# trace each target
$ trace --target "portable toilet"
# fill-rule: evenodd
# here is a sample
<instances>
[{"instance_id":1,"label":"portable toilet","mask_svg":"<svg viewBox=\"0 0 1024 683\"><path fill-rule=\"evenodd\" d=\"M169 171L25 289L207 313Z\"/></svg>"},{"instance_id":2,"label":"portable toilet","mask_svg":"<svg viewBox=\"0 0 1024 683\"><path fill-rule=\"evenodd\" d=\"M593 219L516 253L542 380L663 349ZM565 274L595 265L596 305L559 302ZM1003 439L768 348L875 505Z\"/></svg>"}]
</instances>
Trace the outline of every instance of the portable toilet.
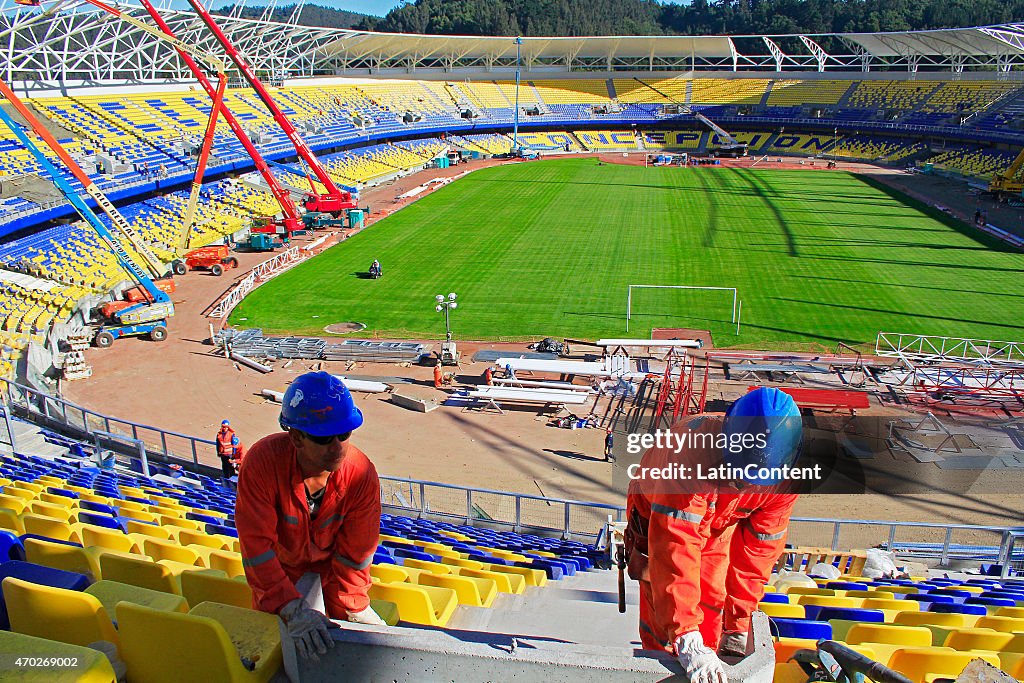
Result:
<instances>
[{"instance_id":1,"label":"portable toilet","mask_svg":"<svg viewBox=\"0 0 1024 683\"><path fill-rule=\"evenodd\" d=\"M442 169L450 167L450 161L448 155L438 157L434 160L436 168Z\"/></svg>"},{"instance_id":2,"label":"portable toilet","mask_svg":"<svg viewBox=\"0 0 1024 683\"><path fill-rule=\"evenodd\" d=\"M351 228L358 229L363 227L363 218L364 214L361 209L348 209L349 227Z\"/></svg>"}]
</instances>

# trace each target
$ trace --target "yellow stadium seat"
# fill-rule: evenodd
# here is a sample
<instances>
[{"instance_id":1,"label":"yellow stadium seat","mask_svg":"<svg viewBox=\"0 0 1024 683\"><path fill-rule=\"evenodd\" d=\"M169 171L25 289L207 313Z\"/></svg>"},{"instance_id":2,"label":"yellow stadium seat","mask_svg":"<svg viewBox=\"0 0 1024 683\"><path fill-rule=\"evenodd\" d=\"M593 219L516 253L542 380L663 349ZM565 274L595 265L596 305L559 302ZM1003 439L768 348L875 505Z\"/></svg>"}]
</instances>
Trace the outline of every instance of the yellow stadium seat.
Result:
<instances>
[{"instance_id":1,"label":"yellow stadium seat","mask_svg":"<svg viewBox=\"0 0 1024 683\"><path fill-rule=\"evenodd\" d=\"M125 601L165 611L188 612L188 603L184 597L175 594L153 590L125 583L107 580L100 580L87 587L84 591L99 600L111 619L116 622L116 605L120 602Z\"/></svg>"},{"instance_id":2,"label":"yellow stadium seat","mask_svg":"<svg viewBox=\"0 0 1024 683\"><path fill-rule=\"evenodd\" d=\"M74 511L70 508L49 503L38 498L29 502L28 507L28 511L38 514L67 521L71 519Z\"/></svg>"},{"instance_id":3,"label":"yellow stadium seat","mask_svg":"<svg viewBox=\"0 0 1024 683\"><path fill-rule=\"evenodd\" d=\"M874 599L895 600L895 593L888 591L864 590L847 590L843 592L845 597ZM868 608L866 604L864 608Z\"/></svg>"},{"instance_id":4,"label":"yellow stadium seat","mask_svg":"<svg viewBox=\"0 0 1024 683\"><path fill-rule=\"evenodd\" d=\"M34 500L37 496L37 490L26 488L12 484L4 488L4 494L10 496L22 498L24 500L29 501ZM16 484L24 484L24 482L16 482Z\"/></svg>"},{"instance_id":5,"label":"yellow stadium seat","mask_svg":"<svg viewBox=\"0 0 1024 683\"><path fill-rule=\"evenodd\" d=\"M182 529L178 534L178 541L182 546L193 545L200 545L219 550L229 550L232 546L227 537L219 535L210 535L203 532Z\"/></svg>"},{"instance_id":6,"label":"yellow stadium seat","mask_svg":"<svg viewBox=\"0 0 1024 683\"><path fill-rule=\"evenodd\" d=\"M379 565L371 564L369 570L372 577L387 583L397 582L399 583L409 581L409 574L404 568L395 565L383 564Z\"/></svg>"},{"instance_id":7,"label":"yellow stadium seat","mask_svg":"<svg viewBox=\"0 0 1024 683\"><path fill-rule=\"evenodd\" d=\"M821 588L815 588L807 586L791 586L784 592L788 595L803 596L801 595L822 596L837 596L837 591L833 589Z\"/></svg>"},{"instance_id":8,"label":"yellow stadium seat","mask_svg":"<svg viewBox=\"0 0 1024 683\"><path fill-rule=\"evenodd\" d=\"M77 500L69 497L50 493L43 491L37 495L36 500L54 505L58 505L65 508L77 507Z\"/></svg>"},{"instance_id":9,"label":"yellow stadium seat","mask_svg":"<svg viewBox=\"0 0 1024 683\"><path fill-rule=\"evenodd\" d=\"M143 510L138 510L131 509L127 510L122 510L122 516L127 519L136 521L137 523L144 522L159 524L160 522L160 516Z\"/></svg>"},{"instance_id":10,"label":"yellow stadium seat","mask_svg":"<svg viewBox=\"0 0 1024 683\"><path fill-rule=\"evenodd\" d=\"M133 678L151 683L174 683L185 680L204 680L238 683L248 681L259 683L269 680L280 668L282 659L277 616L217 603L202 603L193 607L188 614L165 612L122 602L117 608L121 640L121 654ZM255 663L254 671L247 671L242 659Z\"/></svg>"},{"instance_id":11,"label":"yellow stadium seat","mask_svg":"<svg viewBox=\"0 0 1024 683\"><path fill-rule=\"evenodd\" d=\"M103 577L101 571L101 561L103 557L110 555L133 557L124 553L99 547L80 547L50 542L32 538L28 538L23 541L26 552L26 559L30 562L68 571L85 574L97 580Z\"/></svg>"},{"instance_id":12,"label":"yellow stadium seat","mask_svg":"<svg viewBox=\"0 0 1024 683\"><path fill-rule=\"evenodd\" d=\"M205 531L205 524L194 520L175 517L164 514L160 516L160 523L165 526L172 526L193 531L200 532Z\"/></svg>"},{"instance_id":13,"label":"yellow stadium seat","mask_svg":"<svg viewBox=\"0 0 1024 683\"><path fill-rule=\"evenodd\" d=\"M391 602L380 600L370 600L370 606L379 617L389 626L395 626L399 621L399 613L397 605Z\"/></svg>"},{"instance_id":14,"label":"yellow stadium seat","mask_svg":"<svg viewBox=\"0 0 1024 683\"><path fill-rule=\"evenodd\" d=\"M1024 607L1020 606L1015 607L1005 606L1001 606L994 615L1019 619L1024 619Z\"/></svg>"},{"instance_id":15,"label":"yellow stadium seat","mask_svg":"<svg viewBox=\"0 0 1024 683\"><path fill-rule=\"evenodd\" d=\"M441 563L430 561L425 561L412 558L407 558L403 561L403 565L412 568L422 569L435 574L451 574L452 567Z\"/></svg>"},{"instance_id":16,"label":"yellow stadium seat","mask_svg":"<svg viewBox=\"0 0 1024 683\"><path fill-rule=\"evenodd\" d=\"M92 546L105 548L125 553L141 554L140 542L131 536L115 530L82 523L79 530L81 542L86 546Z\"/></svg>"},{"instance_id":17,"label":"yellow stadium seat","mask_svg":"<svg viewBox=\"0 0 1024 683\"><path fill-rule=\"evenodd\" d=\"M799 595L796 600L797 604L804 605L829 607L860 608L866 599L862 598L854 598L838 597L818 595Z\"/></svg>"},{"instance_id":18,"label":"yellow stadium seat","mask_svg":"<svg viewBox=\"0 0 1024 683\"><path fill-rule=\"evenodd\" d=\"M20 633L76 645L86 646L97 641L106 641L118 644L118 635L108 614L98 599L83 592L45 586L10 577L4 579L2 587L12 630Z\"/></svg>"},{"instance_id":19,"label":"yellow stadium seat","mask_svg":"<svg viewBox=\"0 0 1024 683\"><path fill-rule=\"evenodd\" d=\"M251 589L244 580L219 576L209 571L186 571L179 576L182 593L190 605L197 605L203 602L215 602L249 609L253 608L253 598Z\"/></svg>"},{"instance_id":20,"label":"yellow stadium seat","mask_svg":"<svg viewBox=\"0 0 1024 683\"><path fill-rule=\"evenodd\" d=\"M29 501L22 497L0 493L0 509L8 510L16 514L20 514L28 504Z\"/></svg>"},{"instance_id":21,"label":"yellow stadium seat","mask_svg":"<svg viewBox=\"0 0 1024 683\"><path fill-rule=\"evenodd\" d=\"M514 574L505 574L498 572L466 567L458 567L453 571L456 575L477 578L483 578L493 580L499 592L515 594L520 594L524 592L526 583L524 577Z\"/></svg>"},{"instance_id":22,"label":"yellow stadium seat","mask_svg":"<svg viewBox=\"0 0 1024 683\"><path fill-rule=\"evenodd\" d=\"M805 619L805 609L803 605L796 604L776 603L758 603L758 609L770 617Z\"/></svg>"},{"instance_id":23,"label":"yellow stadium seat","mask_svg":"<svg viewBox=\"0 0 1024 683\"><path fill-rule=\"evenodd\" d=\"M24 534L25 532L23 523L19 514L10 509L4 508L0 508L0 529L4 529L12 531L18 535Z\"/></svg>"},{"instance_id":24,"label":"yellow stadium seat","mask_svg":"<svg viewBox=\"0 0 1024 683\"><path fill-rule=\"evenodd\" d=\"M906 648L895 650L888 662L888 666L904 675L915 683L929 683L937 677L956 679L970 661L980 658L998 668L1000 664L999 658L994 653L976 652L958 652L945 648L928 647L930 648Z\"/></svg>"},{"instance_id":25,"label":"yellow stadium seat","mask_svg":"<svg viewBox=\"0 0 1024 683\"><path fill-rule=\"evenodd\" d=\"M143 551L145 555L151 557L154 561L169 560L195 566L198 565L200 558L199 554L194 550L189 548L185 548L174 542L147 537L144 541Z\"/></svg>"},{"instance_id":26,"label":"yellow stadium seat","mask_svg":"<svg viewBox=\"0 0 1024 683\"><path fill-rule=\"evenodd\" d=\"M523 567L489 564L485 568L491 571L512 574L517 574L524 577L528 586L544 586L547 582L547 577L545 571Z\"/></svg>"},{"instance_id":27,"label":"yellow stadium seat","mask_svg":"<svg viewBox=\"0 0 1024 683\"><path fill-rule=\"evenodd\" d=\"M456 594L457 599L460 604L478 607L490 607L497 595L497 591L494 581L486 579L425 572L418 577L418 586L433 586L452 589Z\"/></svg>"},{"instance_id":28,"label":"yellow stadium seat","mask_svg":"<svg viewBox=\"0 0 1024 683\"><path fill-rule=\"evenodd\" d=\"M106 555L100 558L104 579L146 588L152 590L181 595L180 587L175 575L168 567L154 562L151 558L143 556L132 556Z\"/></svg>"},{"instance_id":29,"label":"yellow stadium seat","mask_svg":"<svg viewBox=\"0 0 1024 683\"><path fill-rule=\"evenodd\" d=\"M9 487L5 488L5 492L11 490L11 491L16 490L28 491L32 493L34 498L39 493L45 490L46 486L35 482L15 481Z\"/></svg>"},{"instance_id":30,"label":"yellow stadium seat","mask_svg":"<svg viewBox=\"0 0 1024 683\"><path fill-rule=\"evenodd\" d=\"M1015 618L1004 616L998 616L990 615L988 616L982 616L974 625L978 628L990 628L999 631L1008 633L1017 632L1024 632L1024 618Z\"/></svg>"},{"instance_id":31,"label":"yellow stadium seat","mask_svg":"<svg viewBox=\"0 0 1024 683\"><path fill-rule=\"evenodd\" d=\"M164 540L170 540L172 536L171 532L167 528L151 524L149 524L129 519L126 524L127 529L129 533L138 534Z\"/></svg>"},{"instance_id":32,"label":"yellow stadium seat","mask_svg":"<svg viewBox=\"0 0 1024 683\"><path fill-rule=\"evenodd\" d=\"M415 585L403 583L374 583L369 590L370 599L388 601L397 605L401 621L437 627L445 627L459 604L454 589Z\"/></svg>"},{"instance_id":33,"label":"yellow stadium seat","mask_svg":"<svg viewBox=\"0 0 1024 683\"><path fill-rule=\"evenodd\" d=\"M901 612L895 618L893 623L898 625L913 626L927 626L932 625L953 628L964 628L968 626L968 615L953 613L919 612Z\"/></svg>"},{"instance_id":34,"label":"yellow stadium seat","mask_svg":"<svg viewBox=\"0 0 1024 683\"><path fill-rule=\"evenodd\" d=\"M31 658L73 659L78 665L74 667L42 667L18 670L17 683L116 683L116 677L110 662L104 654L94 649L7 631L0 631L0 652L15 653L22 657Z\"/></svg>"},{"instance_id":35,"label":"yellow stadium seat","mask_svg":"<svg viewBox=\"0 0 1024 683\"><path fill-rule=\"evenodd\" d=\"M443 558L442 562L447 565L458 567L474 569L480 570L485 568L485 564L481 561L458 558Z\"/></svg>"},{"instance_id":36,"label":"yellow stadium seat","mask_svg":"<svg viewBox=\"0 0 1024 683\"><path fill-rule=\"evenodd\" d=\"M244 568L240 553L229 551L222 551L212 550L208 556L209 568L224 571L226 575L232 578L244 576Z\"/></svg>"},{"instance_id":37,"label":"yellow stadium seat","mask_svg":"<svg viewBox=\"0 0 1024 683\"><path fill-rule=\"evenodd\" d=\"M65 541L73 540L79 542L74 529L66 520L37 514L26 513L22 515L22 522L26 533L33 534L56 540Z\"/></svg>"},{"instance_id":38,"label":"yellow stadium seat","mask_svg":"<svg viewBox=\"0 0 1024 683\"><path fill-rule=\"evenodd\" d=\"M951 631L942 645L958 651L975 650L986 650L1000 652L1012 642L1015 636L1010 633L1004 633L986 628L970 628Z\"/></svg>"},{"instance_id":39,"label":"yellow stadium seat","mask_svg":"<svg viewBox=\"0 0 1024 683\"><path fill-rule=\"evenodd\" d=\"M850 644L866 644L873 648L879 656L882 662L886 662L896 650L909 647L931 647L933 639L932 632L927 628L874 623L859 623L850 628L846 635L846 642Z\"/></svg>"},{"instance_id":40,"label":"yellow stadium seat","mask_svg":"<svg viewBox=\"0 0 1024 683\"><path fill-rule=\"evenodd\" d=\"M40 475L35 480L35 482L49 486L63 488L66 481L56 476L48 475Z\"/></svg>"}]
</instances>

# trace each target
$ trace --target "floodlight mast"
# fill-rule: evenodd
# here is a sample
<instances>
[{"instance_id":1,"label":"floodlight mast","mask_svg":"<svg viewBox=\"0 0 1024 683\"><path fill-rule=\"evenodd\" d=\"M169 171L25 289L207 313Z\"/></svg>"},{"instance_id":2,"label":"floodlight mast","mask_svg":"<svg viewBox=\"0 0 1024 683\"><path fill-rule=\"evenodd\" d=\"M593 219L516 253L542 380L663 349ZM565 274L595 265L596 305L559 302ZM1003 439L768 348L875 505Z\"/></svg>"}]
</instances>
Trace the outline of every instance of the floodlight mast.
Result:
<instances>
[{"instance_id":1,"label":"floodlight mast","mask_svg":"<svg viewBox=\"0 0 1024 683\"><path fill-rule=\"evenodd\" d=\"M257 94L274 119L289 139L301 160L315 173L317 181L323 185L325 192L321 195L311 181L312 194L306 198L305 207L309 210L339 215L346 209L356 208L351 193L338 187L334 181L291 122L274 101L247 61L217 24L210 13L199 0L188 0L190 5L224 49L230 58Z\"/></svg>"}]
</instances>

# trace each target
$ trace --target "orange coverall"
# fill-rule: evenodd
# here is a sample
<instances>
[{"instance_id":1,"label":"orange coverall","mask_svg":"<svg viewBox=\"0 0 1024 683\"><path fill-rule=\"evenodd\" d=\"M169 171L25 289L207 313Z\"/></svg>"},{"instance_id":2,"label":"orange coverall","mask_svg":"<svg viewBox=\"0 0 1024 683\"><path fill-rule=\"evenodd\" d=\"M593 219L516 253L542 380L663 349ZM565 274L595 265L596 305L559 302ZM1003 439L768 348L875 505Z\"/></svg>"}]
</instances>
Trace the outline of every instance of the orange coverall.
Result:
<instances>
[{"instance_id":1,"label":"orange coverall","mask_svg":"<svg viewBox=\"0 0 1024 683\"><path fill-rule=\"evenodd\" d=\"M251 447L245 457L239 474L235 518L247 581L252 590L255 609L276 614L288 601L301 597L294 584L306 572L319 572L328 616L337 619L347 619L347 612L358 612L369 606L368 591L371 584L369 567L379 539L381 509L379 480L375 468L363 452L351 445L337 472L330 473L316 517L311 520L302 476L288 433L266 436Z\"/></svg>"},{"instance_id":2,"label":"orange coverall","mask_svg":"<svg viewBox=\"0 0 1024 683\"><path fill-rule=\"evenodd\" d=\"M787 528L797 494L780 492L782 487L750 486L740 489L710 481L669 484L634 479L630 485L627 507L630 514L635 510L647 524L647 576L640 580L640 638L645 649L663 649L674 653L674 642L683 633L699 630L707 647L717 649L723 632L749 632L751 616L762 596L773 566L784 548ZM676 455L666 449L650 449L643 457L640 467L662 467L668 462L719 464L719 455L709 450ZM674 428L672 432L697 431L720 433L722 416L700 416Z\"/></svg>"}]
</instances>

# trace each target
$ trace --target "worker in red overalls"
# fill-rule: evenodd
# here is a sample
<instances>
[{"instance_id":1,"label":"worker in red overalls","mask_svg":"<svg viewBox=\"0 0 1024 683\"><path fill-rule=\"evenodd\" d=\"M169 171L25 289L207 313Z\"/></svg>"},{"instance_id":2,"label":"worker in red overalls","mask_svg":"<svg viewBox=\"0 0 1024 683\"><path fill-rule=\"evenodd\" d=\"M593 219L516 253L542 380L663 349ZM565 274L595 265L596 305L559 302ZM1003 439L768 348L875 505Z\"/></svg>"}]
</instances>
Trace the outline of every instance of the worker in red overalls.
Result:
<instances>
[{"instance_id":1,"label":"worker in red overalls","mask_svg":"<svg viewBox=\"0 0 1024 683\"><path fill-rule=\"evenodd\" d=\"M435 365L433 371L433 379L435 388L440 389L443 387L443 381L444 379L441 361L439 359Z\"/></svg>"},{"instance_id":2,"label":"worker in red overalls","mask_svg":"<svg viewBox=\"0 0 1024 683\"><path fill-rule=\"evenodd\" d=\"M282 617L301 657L315 659L334 644L328 629L336 626L331 619L383 626L384 622L370 606L368 592L372 584L369 569L379 539L381 508L380 484L373 462L350 441L351 433L363 424L363 416L343 383L328 372L311 372L298 377L284 393L279 421L285 431L262 438L250 448L239 473L235 517L246 580L253 592L253 608ZM308 606L295 585L307 572L320 575L326 614Z\"/></svg>"},{"instance_id":3,"label":"worker in red overalls","mask_svg":"<svg viewBox=\"0 0 1024 683\"><path fill-rule=\"evenodd\" d=\"M677 443L688 444L683 448L664 446L646 451L629 487L626 541L630 576L640 582L640 638L645 649L665 650L675 655L693 683L727 683L727 677L718 653L743 656L747 654L751 615L763 595L765 582L784 547L789 518L797 497L790 484L765 470L794 465L803 433L799 410L791 397L777 389L761 387L736 401L726 415L699 415L671 428ZM693 477L699 464L705 474L712 468L729 467L730 478ZM687 473L664 479L659 476L675 467L688 467Z\"/></svg>"},{"instance_id":4,"label":"worker in red overalls","mask_svg":"<svg viewBox=\"0 0 1024 683\"><path fill-rule=\"evenodd\" d=\"M229 421L225 419L222 421L220 429L215 438L218 457L222 460L222 474L225 479L229 479L237 474L233 462L236 458L236 453L240 443L234 431L231 427Z\"/></svg>"}]
</instances>

